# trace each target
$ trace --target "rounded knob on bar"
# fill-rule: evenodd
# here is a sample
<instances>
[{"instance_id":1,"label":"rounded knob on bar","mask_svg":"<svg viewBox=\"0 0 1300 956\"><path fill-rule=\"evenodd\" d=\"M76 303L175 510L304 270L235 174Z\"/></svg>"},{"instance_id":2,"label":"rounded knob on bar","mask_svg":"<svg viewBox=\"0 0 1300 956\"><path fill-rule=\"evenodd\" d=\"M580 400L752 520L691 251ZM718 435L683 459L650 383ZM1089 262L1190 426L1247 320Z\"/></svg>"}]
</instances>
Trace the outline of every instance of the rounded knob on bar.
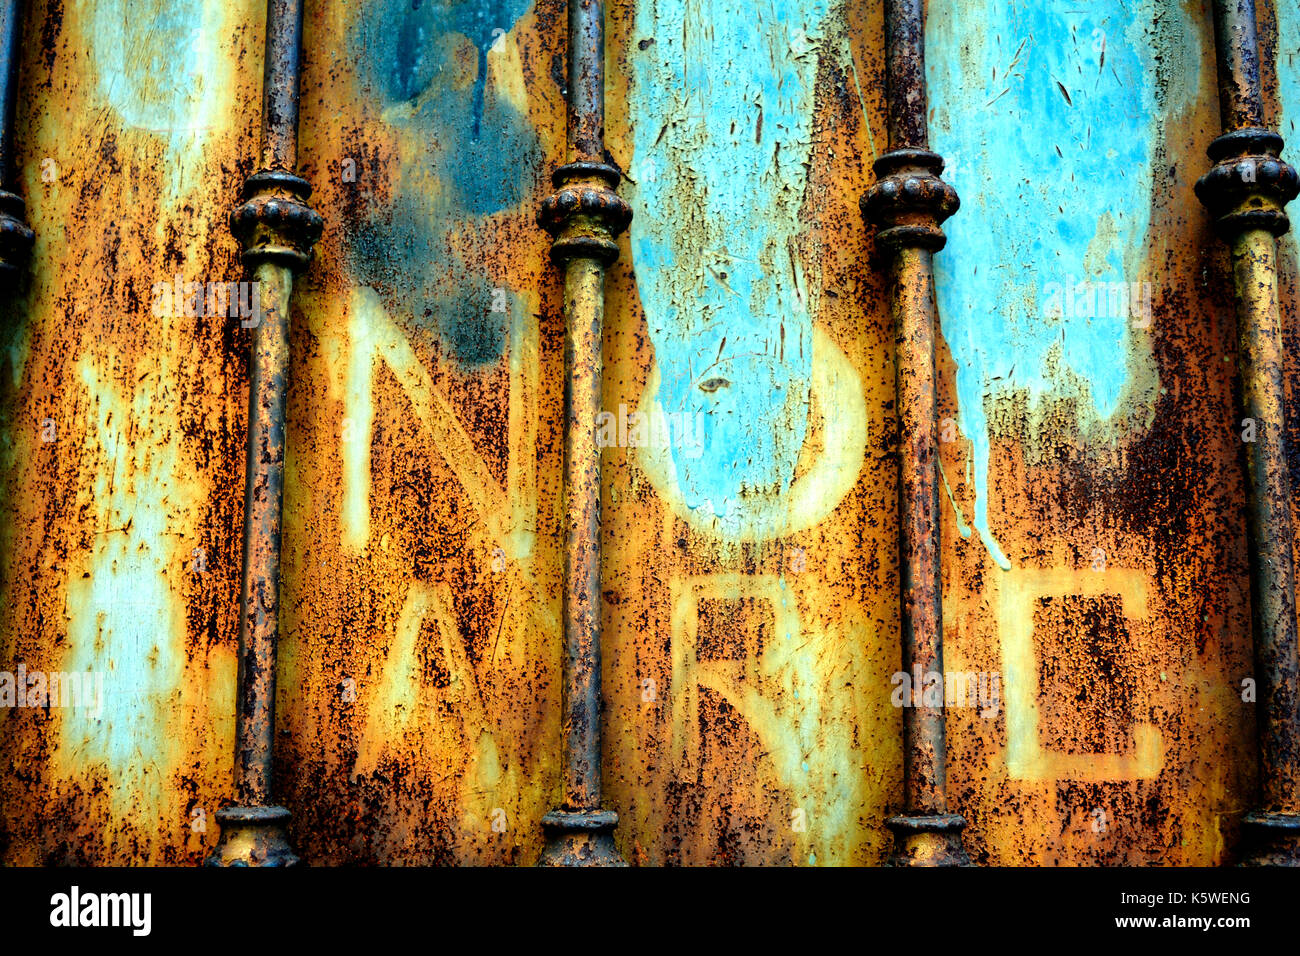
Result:
<instances>
[{"instance_id":1,"label":"rounded knob on bar","mask_svg":"<svg viewBox=\"0 0 1300 956\"><path fill-rule=\"evenodd\" d=\"M34 242L34 233L25 222L25 201L15 193L0 190L0 273L7 277L15 275L27 260Z\"/></svg>"},{"instance_id":2,"label":"rounded knob on bar","mask_svg":"<svg viewBox=\"0 0 1300 956\"><path fill-rule=\"evenodd\" d=\"M1300 191L1300 178L1294 168L1279 157L1284 143L1279 135L1267 129L1249 127L1225 133L1212 142L1207 152L1215 164L1196 184L1195 193L1214 217L1216 229L1223 235L1229 236L1251 229L1263 229L1278 237L1289 229L1289 221L1283 209Z\"/></svg>"},{"instance_id":3,"label":"rounded knob on bar","mask_svg":"<svg viewBox=\"0 0 1300 956\"><path fill-rule=\"evenodd\" d=\"M559 167L552 176L557 192L544 199L537 216L538 225L555 237L551 252L552 258L559 261L577 258L592 258L607 266L618 258L617 237L631 224L632 208L614 191L622 176L617 169L601 163L576 162Z\"/></svg>"},{"instance_id":4,"label":"rounded knob on bar","mask_svg":"<svg viewBox=\"0 0 1300 956\"><path fill-rule=\"evenodd\" d=\"M244 262L253 268L262 261L278 261L298 272L302 271L310 260L312 248L323 232L323 218L305 202L311 194L310 183L286 170L260 170L249 177L244 186L244 201L230 213L231 230L242 244Z\"/></svg>"},{"instance_id":5,"label":"rounded knob on bar","mask_svg":"<svg viewBox=\"0 0 1300 956\"><path fill-rule=\"evenodd\" d=\"M917 247L938 252L947 242L940 224L959 210L960 201L955 189L938 177L945 165L939 155L928 150L905 149L892 151L880 157L873 165L878 181L869 188L860 203L864 218L878 227L877 242L886 248Z\"/></svg>"}]
</instances>

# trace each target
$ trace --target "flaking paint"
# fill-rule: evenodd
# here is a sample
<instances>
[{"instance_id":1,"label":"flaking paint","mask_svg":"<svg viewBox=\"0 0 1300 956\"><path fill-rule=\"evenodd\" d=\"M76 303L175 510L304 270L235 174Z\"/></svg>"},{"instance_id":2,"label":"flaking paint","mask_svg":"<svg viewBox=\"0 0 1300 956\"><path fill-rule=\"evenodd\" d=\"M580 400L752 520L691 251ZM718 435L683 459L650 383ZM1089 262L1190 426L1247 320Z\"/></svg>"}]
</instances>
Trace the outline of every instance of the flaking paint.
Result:
<instances>
[{"instance_id":1,"label":"flaking paint","mask_svg":"<svg viewBox=\"0 0 1300 956\"><path fill-rule=\"evenodd\" d=\"M275 782L309 863L532 863L559 786L560 282L533 214L563 153L563 2L459 5L395 30L403 55L375 25L406 17L393 3L307 4L301 166L330 225L294 295ZM881 12L871 4L795 4L806 45L752 14L750 47L721 43L689 60L695 90L718 87L714 114L680 115L655 145L670 106L646 81L687 75L686 56L654 49L679 33L686 4L609 3L607 148L641 220L608 277L604 406L672 410L663 383L689 362L690 304L717 304L725 326L761 348L788 323L785 363L755 357L757 381L780 379L805 397L785 406L760 397L734 412L775 490L734 527L695 519L684 500L739 487L738 459L720 442L676 492L665 455L612 447L604 455L605 790L622 852L633 863L881 863L889 847L882 820L900 805L899 713L889 702L899 658L893 342L881 259L856 210L882 135ZM129 737L62 714L1 713L0 856L7 862L197 862L217 835L191 823L229 798L247 337L235 324L153 320L147 290L175 274L232 282L240 273L224 218L254 157L260 86L261 5L223 6L224 30L203 33L206 61L152 74L147 51L198 42L148 18L90 26L78 8L34 2L20 116L21 184L38 237L30 295L6 313L0 397L0 646L6 662L115 664L139 700L112 704ZM1245 552L1231 391L1231 295L1222 258L1190 193L1218 124L1205 4L1142 4L1168 63L1139 89L1071 92L1080 121L1049 84L1042 135L1143 105L1157 114L1118 155L1166 170L1108 186L1132 215L1096 243L1089 221L1051 243L1102 277L1136 259L1156 287L1153 327L1089 385L1091 406L1022 374L1042 414L990 420L988 472L977 469L962 363L987 346L987 317L941 305L940 408L964 427L940 452L952 502L966 514L988 497L1009 572L944 516L946 665L1028 680L1030 709L949 713L949 803L969 820L967 843L978 863L1218 863L1230 861L1253 784L1252 713L1238 693L1250 666ZM787 256L753 274L745 311L680 255L657 271L643 250L741 234ZM959 227L1030 234L1055 216L1042 196L994 217L969 169L1005 170L992 138L988 155L958 156L952 175L965 203L936 262L963 267ZM764 150L779 137L804 159L745 189L707 167L730 140L732 112L758 136L743 90L765 91ZM1004 15L975 0L931 7L930 64L967 63L942 21ZM644 155L687 155L706 192L645 181ZM1142 73L1146 35L1108 32L1108 60ZM1091 736L1088 704L1061 693L1108 671L1107 706ZM1066 65L1092 63L1044 26L1038 53ZM1042 341L1030 334L1004 343L1036 376ZM1117 404L1104 442L1088 429L1102 391ZM1115 341L1115 328L1071 327L1071 344ZM203 98L166 96L199 67ZM1013 242L987 268L1014 269L1024 257ZM154 131L140 103L189 132ZM696 232L665 220L661 209L703 218ZM54 448L39 441L45 416L59 423ZM727 6L719 22L739 32L742 11ZM63 175L43 182L42 158L56 159ZM490 312L495 288L507 290L507 312ZM945 103L933 79L936 140ZM160 605L150 624L129 601ZM206 573L192 569L194 547L206 548Z\"/></svg>"},{"instance_id":2,"label":"flaking paint","mask_svg":"<svg viewBox=\"0 0 1300 956\"><path fill-rule=\"evenodd\" d=\"M949 224L947 253L936 258L936 290L943 328L955 362L960 429L970 441L976 490L972 523L1000 567L1012 565L989 526L990 435L1011 428L1022 413L1044 428L1043 399L1077 396L1076 412L1083 427L1106 422L1123 410L1141 422L1158 386L1141 315L1069 315L1050 301L1050 283L1151 283L1146 261L1152 181L1162 155L1160 114L1181 109L1198 84L1199 63L1182 40L1188 28L1178 4L1102 2L1082 6L1068 2L983 4L944 1L929 4L927 35L932 146L949 162L946 177L962 196L963 212Z\"/></svg>"},{"instance_id":3,"label":"flaking paint","mask_svg":"<svg viewBox=\"0 0 1300 956\"><path fill-rule=\"evenodd\" d=\"M663 411L703 420L703 455L686 456L681 436L674 436L670 451L683 503L728 537L763 503L788 491L807 430L816 280L810 285L794 247L812 144L813 96L821 43L830 5L824 0L790 3L686 2L638 4L635 29L655 41L629 50L629 113L657 119L634 125L632 256L660 380L654 399Z\"/></svg>"}]
</instances>

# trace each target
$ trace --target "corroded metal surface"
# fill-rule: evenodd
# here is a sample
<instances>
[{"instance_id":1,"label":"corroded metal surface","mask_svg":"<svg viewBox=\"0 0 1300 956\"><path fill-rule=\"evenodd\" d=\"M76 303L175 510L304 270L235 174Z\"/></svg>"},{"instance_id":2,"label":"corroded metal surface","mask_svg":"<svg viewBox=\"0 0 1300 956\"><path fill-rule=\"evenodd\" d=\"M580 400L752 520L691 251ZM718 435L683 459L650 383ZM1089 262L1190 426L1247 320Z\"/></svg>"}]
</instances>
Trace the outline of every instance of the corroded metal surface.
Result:
<instances>
[{"instance_id":1,"label":"corroded metal surface","mask_svg":"<svg viewBox=\"0 0 1300 956\"><path fill-rule=\"evenodd\" d=\"M560 807L543 818L548 838L540 860L543 865L622 865L612 837L618 815L602 809L601 744L603 713L601 689L601 447L598 443L602 390L605 272L618 255L616 239L632 219L630 207L613 191L622 175L604 162L604 3L599 0L570 0L568 42L568 162L552 176L558 191L542 204L538 223L554 236L551 255L564 269L565 368L563 497L564 501L564 593L561 612L564 640L561 716L564 752L564 798Z\"/></svg>"},{"instance_id":2,"label":"corroded metal surface","mask_svg":"<svg viewBox=\"0 0 1300 956\"><path fill-rule=\"evenodd\" d=\"M250 370L241 585L235 771L236 805L217 814L223 833L209 865L295 866L299 861L283 831L288 812L274 804L272 781L276 695L276 666L280 624L281 558L286 440L286 408L290 362L289 311L295 273L305 268L324 225L320 215L306 205L311 186L292 172L296 166L300 57L303 11L302 0L269 0L267 5L260 169L245 182L243 203L230 213L231 228L243 245L242 258L253 274L254 310Z\"/></svg>"},{"instance_id":3,"label":"corroded metal surface","mask_svg":"<svg viewBox=\"0 0 1300 956\"><path fill-rule=\"evenodd\" d=\"M329 213L330 226L295 293L293 370L290 394L276 796L295 813L291 833L309 862L533 864L542 852L544 814L565 797L560 722L562 687L564 329L562 272L548 258L551 239L535 222L554 169L565 162L565 3L412 4L392 2L307 7L300 149L316 207Z\"/></svg>"},{"instance_id":4,"label":"corroded metal surface","mask_svg":"<svg viewBox=\"0 0 1300 956\"><path fill-rule=\"evenodd\" d=\"M293 288L285 417L273 795L306 862L533 864L549 811L600 779L600 805L617 814L616 849L638 864L885 863L893 842L885 820L906 806L898 462L908 454L899 420L888 251L865 229L856 202L889 141L884 8L829 0L608 0L603 138L588 129L584 158L626 172L617 190L636 212L606 271L600 407L601 773L587 737L581 768L565 760L565 282L535 215L567 157L567 114L599 89L566 93L567 4L559 1L305 3L299 172L331 226ZM1241 858L1243 817L1257 805L1243 419L1236 405L1232 262L1192 187L1221 130L1211 4L1200 2L931 0L925 4L926 132L962 212L943 226L949 243L933 263L943 667L948 673L1001 678L997 703L946 707L946 804L975 863L1217 864ZM6 862L201 862L218 840L215 812L231 795L249 360L238 317L157 315L155 285L240 275L225 216L243 181L260 166L264 4L31 2L24 20L13 171L36 235L29 293L4 304L0 323L0 670L102 671L105 709L0 708L0 858ZM1300 80L1278 50L1300 28L1295 2L1260 3L1261 123L1292 139ZM1295 247L1283 236L1278 249L1280 319L1287 390L1296 389ZM1139 285L1133 315L1068 307L1062 281ZM549 821L610 833L611 815ZM595 304L593 269L582 267L582 301Z\"/></svg>"},{"instance_id":5,"label":"corroded metal surface","mask_svg":"<svg viewBox=\"0 0 1300 956\"><path fill-rule=\"evenodd\" d=\"M982 3L932 0L927 6L926 47L931 147L948 161L943 177L961 194L962 211L944 226L949 242L935 263L939 318L940 458L944 513L943 571L946 671L999 673L1002 705L987 717L977 707L947 709L949 804L966 819L965 844L974 862L996 864L1206 864L1235 862L1255 785L1254 726L1258 703L1246 681L1252 678L1241 417L1235 417L1232 286L1226 260L1193 193L1209 141L1220 132L1211 5L1207 3Z\"/></svg>"},{"instance_id":6,"label":"corroded metal surface","mask_svg":"<svg viewBox=\"0 0 1300 956\"><path fill-rule=\"evenodd\" d=\"M930 249L903 244L896 249L890 267L894 301L899 429L899 482L902 672L921 675L944 674L940 580L937 395L934 375L935 319ZM903 865L959 865L967 862L960 835L962 817L948 813L946 790L945 709L942 702L925 700L923 681L913 680L911 700L903 712L904 813L889 820L898 840L894 860Z\"/></svg>"},{"instance_id":7,"label":"corroded metal surface","mask_svg":"<svg viewBox=\"0 0 1300 956\"><path fill-rule=\"evenodd\" d=\"M631 862L645 864L882 863L892 841L884 820L901 806L901 713L890 705L890 675L899 669L896 463L893 456L893 335L882 265L873 255L857 206L877 145L884 147L882 21L878 7L809 1L774 6L736 2L611 4L609 109L608 149L629 174L625 193L635 210L627 253L611 271L606 334L606 409L645 413L644 444L610 449L605 461L606 794L620 817L621 848Z\"/></svg>"},{"instance_id":8,"label":"corroded metal surface","mask_svg":"<svg viewBox=\"0 0 1300 956\"><path fill-rule=\"evenodd\" d=\"M248 806L266 805L271 799L271 763L274 731L275 651L279 605L279 568L284 456L284 404L287 385L289 332L288 305L292 284L287 268L263 263L253 272L265 295L261 320L254 333L250 374L250 421L245 484L244 552L240 609L240 670L236 714L236 754L235 777L238 802Z\"/></svg>"},{"instance_id":9,"label":"corroded metal surface","mask_svg":"<svg viewBox=\"0 0 1300 956\"><path fill-rule=\"evenodd\" d=\"M1285 443L1286 408L1275 238L1290 227L1283 207L1300 192L1300 176L1280 158L1282 138L1264 128L1255 3L1251 0L1215 0L1215 28L1221 111L1225 132L1210 145L1209 157L1217 163L1197 184L1197 193L1213 214L1217 228L1230 242L1238 328L1238 357L1242 386L1243 425L1253 432L1245 447L1249 482L1248 531L1251 550L1251 588L1255 675L1259 688L1259 766L1261 807L1246 816L1248 863L1300 866L1300 644L1297 640L1291 494Z\"/></svg>"},{"instance_id":10,"label":"corroded metal surface","mask_svg":"<svg viewBox=\"0 0 1300 956\"><path fill-rule=\"evenodd\" d=\"M889 151L875 163L877 181L862 198L863 217L877 226L876 242L888 252L894 328L898 426L900 609L903 673L915 675L903 714L904 811L889 820L897 842L891 861L899 865L963 865L969 862L959 836L965 820L948 812L946 789L945 701L926 700L924 675L944 675L939 509L938 456L939 430L936 377L936 318L932 256L947 242L940 225L960 208L956 192L940 178L944 161L929 150L924 79L924 15L921 0L889 0L885 2Z\"/></svg>"},{"instance_id":11,"label":"corroded metal surface","mask_svg":"<svg viewBox=\"0 0 1300 956\"><path fill-rule=\"evenodd\" d=\"M256 10L185 3L27 3L15 136L16 173L36 234L29 292L6 308L1 362L0 571L0 669L102 674L101 708L3 709L0 848L7 863L199 862L217 838L212 815L230 790L235 690L240 508L247 395L247 335L238 317L185 315L164 295L174 282L227 282L239 276L238 248L229 236L226 213L252 163L248 143L256 143L262 23Z\"/></svg>"}]
</instances>

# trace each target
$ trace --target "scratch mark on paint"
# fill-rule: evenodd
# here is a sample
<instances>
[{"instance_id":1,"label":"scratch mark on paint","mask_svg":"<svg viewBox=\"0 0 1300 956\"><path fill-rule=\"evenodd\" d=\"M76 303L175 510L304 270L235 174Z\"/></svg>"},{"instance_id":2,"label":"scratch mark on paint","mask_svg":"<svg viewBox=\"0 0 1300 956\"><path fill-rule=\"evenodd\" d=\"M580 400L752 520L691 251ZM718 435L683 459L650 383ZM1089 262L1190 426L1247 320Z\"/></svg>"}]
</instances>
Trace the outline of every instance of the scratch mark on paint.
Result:
<instances>
[{"instance_id":1,"label":"scratch mark on paint","mask_svg":"<svg viewBox=\"0 0 1300 956\"><path fill-rule=\"evenodd\" d=\"M957 524L958 532L963 539L968 539L971 534L971 529L954 497L941 461L937 461L938 470L947 497L953 509Z\"/></svg>"}]
</instances>

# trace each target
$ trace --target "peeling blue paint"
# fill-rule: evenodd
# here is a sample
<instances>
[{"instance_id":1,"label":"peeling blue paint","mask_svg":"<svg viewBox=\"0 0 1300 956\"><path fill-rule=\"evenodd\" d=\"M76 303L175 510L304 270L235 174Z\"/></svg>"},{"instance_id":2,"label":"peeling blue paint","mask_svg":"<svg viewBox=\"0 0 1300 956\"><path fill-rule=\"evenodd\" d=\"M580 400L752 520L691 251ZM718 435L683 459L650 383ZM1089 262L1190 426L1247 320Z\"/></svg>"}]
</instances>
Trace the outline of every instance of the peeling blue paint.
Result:
<instances>
[{"instance_id":1,"label":"peeling blue paint","mask_svg":"<svg viewBox=\"0 0 1300 956\"><path fill-rule=\"evenodd\" d=\"M1296 156L1300 154L1300 126L1296 125L1300 117L1300 53L1297 49L1297 39L1300 35L1300 0L1275 0L1275 8L1279 41L1276 46L1276 68L1279 86L1279 101L1280 108L1279 133L1283 136L1286 146L1284 156L1293 164L1297 163ZM1284 241L1294 244L1293 231L1284 235Z\"/></svg>"},{"instance_id":2,"label":"peeling blue paint","mask_svg":"<svg viewBox=\"0 0 1300 956\"><path fill-rule=\"evenodd\" d=\"M1131 283L1147 279L1142 273L1158 135L1156 12L1151 2L1041 0L1000 3L937 0L929 5L926 36L932 147L951 162L946 176L962 197L962 211L945 225L949 245L936 259L936 294L944 335L955 361L960 425L973 447L975 494L973 523L995 561L1005 570L1011 565L990 530L988 518L991 412L1014 393L1025 394L1031 404L1051 395L1078 394L1084 411L1103 421L1117 411L1130 376L1129 353L1137 336L1126 313L1093 316L1064 314L1052 304L1050 283ZM1179 84L1195 89L1195 67Z\"/></svg>"},{"instance_id":3,"label":"peeling blue paint","mask_svg":"<svg viewBox=\"0 0 1300 956\"><path fill-rule=\"evenodd\" d=\"M654 119L633 124L634 148L631 243L640 294L661 377L657 397L665 412L703 419L703 455L683 455L679 436L673 435L673 460L685 504L717 515L725 525L747 494L780 495L789 487L807 430L814 283L803 276L795 245L810 153L818 47L830 0L750 3L733 0L711 3L648 0L637 5L634 38L643 38L630 49L629 116Z\"/></svg>"}]
</instances>

